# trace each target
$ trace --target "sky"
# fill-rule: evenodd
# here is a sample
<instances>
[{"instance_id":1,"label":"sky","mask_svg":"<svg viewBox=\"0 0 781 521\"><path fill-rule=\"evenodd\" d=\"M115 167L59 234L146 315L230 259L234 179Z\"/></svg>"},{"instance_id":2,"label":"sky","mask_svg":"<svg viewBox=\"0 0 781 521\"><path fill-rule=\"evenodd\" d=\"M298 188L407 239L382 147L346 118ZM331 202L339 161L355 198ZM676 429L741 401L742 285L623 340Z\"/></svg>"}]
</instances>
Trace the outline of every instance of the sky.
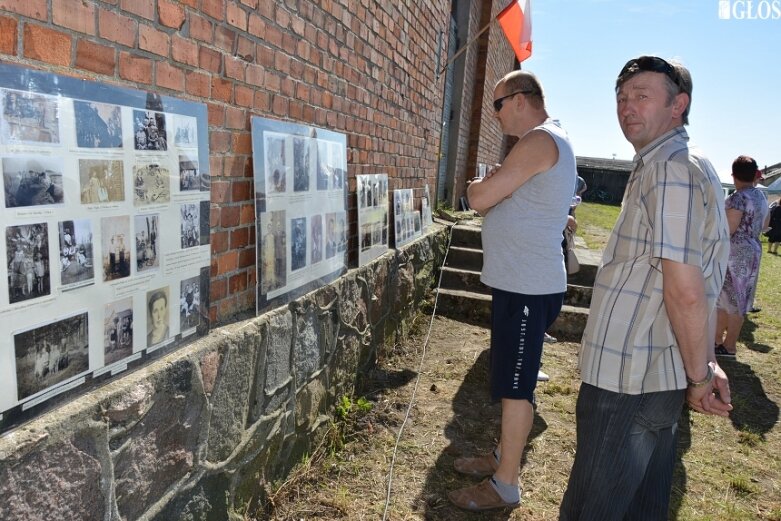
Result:
<instances>
[{"instance_id":1,"label":"sky","mask_svg":"<svg viewBox=\"0 0 781 521\"><path fill-rule=\"evenodd\" d=\"M635 151L620 132L615 109L615 78L628 59L646 54L679 60L692 72L693 91L688 132L692 142L701 148L723 178L728 178L732 161L741 154L755 157L760 167L781 162L781 0L729 0L730 19L719 18L719 0L532 0L532 24L533 55L522 64L523 69L534 72L543 83L549 115L560 121L569 134L577 155L631 160Z\"/></svg>"}]
</instances>

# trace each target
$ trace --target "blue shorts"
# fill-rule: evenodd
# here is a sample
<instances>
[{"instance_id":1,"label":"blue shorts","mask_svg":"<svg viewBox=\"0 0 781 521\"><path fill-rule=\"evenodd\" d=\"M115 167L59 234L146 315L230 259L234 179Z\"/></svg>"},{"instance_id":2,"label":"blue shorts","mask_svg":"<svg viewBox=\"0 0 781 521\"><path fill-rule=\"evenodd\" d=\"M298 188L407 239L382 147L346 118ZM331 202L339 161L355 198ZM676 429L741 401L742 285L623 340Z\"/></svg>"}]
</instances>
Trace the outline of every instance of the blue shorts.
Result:
<instances>
[{"instance_id":1,"label":"blue shorts","mask_svg":"<svg viewBox=\"0 0 781 521\"><path fill-rule=\"evenodd\" d=\"M493 402L503 398L532 400L537 381L537 375L540 365L545 332L555 320L563 306L564 293L540 295L527 295L492 289L492 323L490 361L490 391Z\"/></svg>"}]
</instances>

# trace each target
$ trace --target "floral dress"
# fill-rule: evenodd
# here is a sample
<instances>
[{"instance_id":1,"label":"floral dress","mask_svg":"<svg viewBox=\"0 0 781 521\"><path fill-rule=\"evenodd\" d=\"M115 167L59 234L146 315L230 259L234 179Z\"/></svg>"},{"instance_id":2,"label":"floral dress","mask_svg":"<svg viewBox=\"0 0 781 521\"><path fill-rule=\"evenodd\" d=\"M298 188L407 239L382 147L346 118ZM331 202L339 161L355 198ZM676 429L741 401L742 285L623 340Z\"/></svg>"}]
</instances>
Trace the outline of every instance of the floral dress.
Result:
<instances>
[{"instance_id":1,"label":"floral dress","mask_svg":"<svg viewBox=\"0 0 781 521\"><path fill-rule=\"evenodd\" d=\"M746 315L753 300L759 270L759 266L762 250L759 237L768 211L767 202L763 194L757 189L752 187L734 192L726 200L726 208L738 210L742 212L741 220L730 241L730 252L724 284L716 306L730 314Z\"/></svg>"}]
</instances>

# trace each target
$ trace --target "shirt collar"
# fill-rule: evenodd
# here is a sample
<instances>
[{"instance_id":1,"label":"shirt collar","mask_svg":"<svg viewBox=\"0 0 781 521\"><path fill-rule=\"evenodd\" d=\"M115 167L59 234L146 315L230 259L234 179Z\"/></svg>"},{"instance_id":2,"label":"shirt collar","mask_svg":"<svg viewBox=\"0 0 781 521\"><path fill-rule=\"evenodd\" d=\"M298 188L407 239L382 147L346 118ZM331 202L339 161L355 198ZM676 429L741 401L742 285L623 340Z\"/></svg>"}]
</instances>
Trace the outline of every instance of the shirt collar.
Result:
<instances>
[{"instance_id":1,"label":"shirt collar","mask_svg":"<svg viewBox=\"0 0 781 521\"><path fill-rule=\"evenodd\" d=\"M659 149L669 141L681 139L679 140L686 142L690 139L683 126L678 126L658 137L658 138L647 145L636 154L633 159L634 166L635 168L640 167L649 162Z\"/></svg>"}]
</instances>

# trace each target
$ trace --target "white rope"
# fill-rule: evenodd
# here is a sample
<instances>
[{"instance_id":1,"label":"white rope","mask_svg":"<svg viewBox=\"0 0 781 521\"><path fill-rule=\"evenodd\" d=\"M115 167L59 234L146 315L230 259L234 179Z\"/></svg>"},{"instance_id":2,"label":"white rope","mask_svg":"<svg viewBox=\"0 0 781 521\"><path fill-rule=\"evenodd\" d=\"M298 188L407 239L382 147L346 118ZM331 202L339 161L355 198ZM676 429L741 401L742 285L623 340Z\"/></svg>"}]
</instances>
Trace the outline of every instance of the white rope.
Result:
<instances>
[{"instance_id":1,"label":"white rope","mask_svg":"<svg viewBox=\"0 0 781 521\"><path fill-rule=\"evenodd\" d=\"M437 309L443 271L446 263L452 238L453 228L454 224L450 228L448 235L448 243L439 276L433 310L429 326L423 346L420 362L418 366L417 375L413 389L404 419L399 429L392 455L388 476L388 484L385 505L382 520L385 521L387 516L391 495L393 476L393 472L399 443L410 414L413 405L420 380L422 367L427 351L429 340Z\"/></svg>"}]
</instances>

